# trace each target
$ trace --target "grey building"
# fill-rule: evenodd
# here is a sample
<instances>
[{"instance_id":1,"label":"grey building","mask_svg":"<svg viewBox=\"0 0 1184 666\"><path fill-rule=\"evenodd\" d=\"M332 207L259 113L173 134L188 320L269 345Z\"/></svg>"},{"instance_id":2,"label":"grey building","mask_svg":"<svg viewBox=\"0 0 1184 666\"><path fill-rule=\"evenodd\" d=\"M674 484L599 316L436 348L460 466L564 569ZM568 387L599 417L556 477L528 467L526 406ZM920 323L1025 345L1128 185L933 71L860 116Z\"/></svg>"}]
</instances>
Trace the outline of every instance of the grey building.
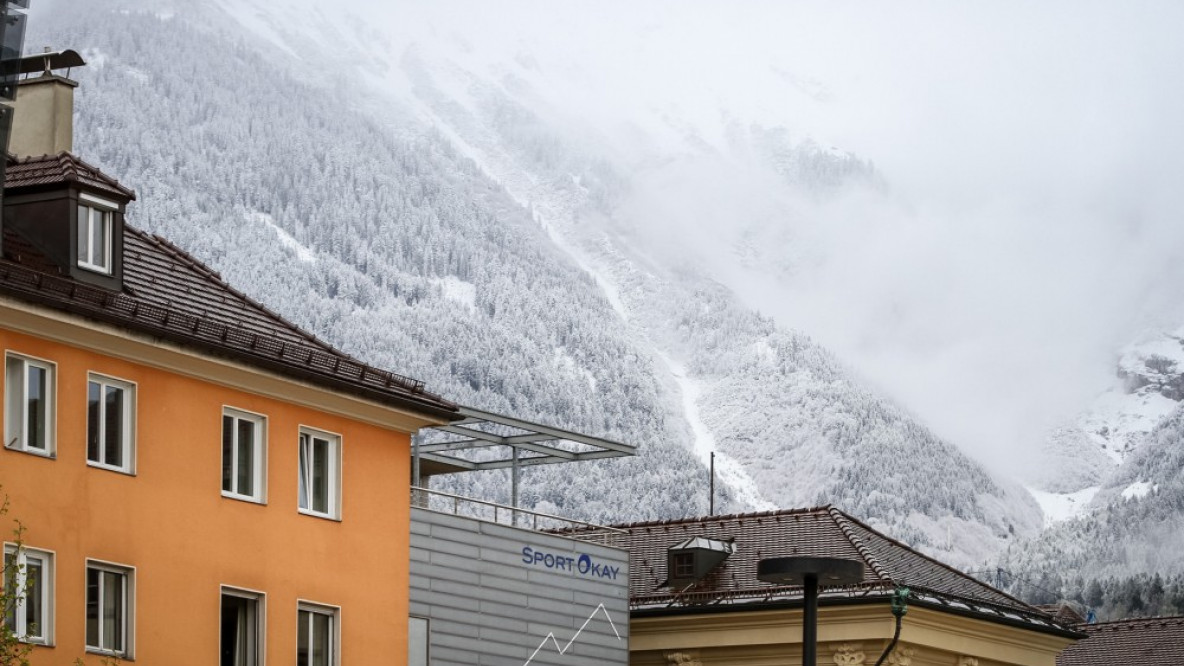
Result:
<instances>
[{"instance_id":1,"label":"grey building","mask_svg":"<svg viewBox=\"0 0 1184 666\"><path fill-rule=\"evenodd\" d=\"M626 666L629 646L628 552L620 546L623 535L612 529L420 488L420 480L432 475L482 469L509 468L632 454L631 447L608 441L481 413L481 420L442 428L450 435L418 441L411 518L410 617L410 666ZM510 455L501 459L489 452L492 446L503 446Z\"/></svg>"}]
</instances>

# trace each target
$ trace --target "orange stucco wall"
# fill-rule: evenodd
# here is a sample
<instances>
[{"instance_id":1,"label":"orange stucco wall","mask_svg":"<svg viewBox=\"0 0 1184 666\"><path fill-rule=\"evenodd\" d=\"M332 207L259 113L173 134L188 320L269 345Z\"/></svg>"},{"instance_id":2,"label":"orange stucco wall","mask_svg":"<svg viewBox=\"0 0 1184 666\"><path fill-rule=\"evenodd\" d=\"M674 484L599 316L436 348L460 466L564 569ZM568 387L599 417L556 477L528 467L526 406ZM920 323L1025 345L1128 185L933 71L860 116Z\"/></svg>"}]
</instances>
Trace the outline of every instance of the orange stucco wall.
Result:
<instances>
[{"instance_id":1,"label":"orange stucco wall","mask_svg":"<svg viewBox=\"0 0 1184 666\"><path fill-rule=\"evenodd\" d=\"M0 483L12 502L9 516L25 523L25 545L55 552L55 646L34 650L33 665L66 664L85 654L85 562L87 557L135 567L134 661L154 665L217 664L221 584L266 593L266 664L294 664L298 599L341 607L341 662L345 664L397 664L405 659L408 603L409 439L407 435L167 372L10 332L0 324L0 348L56 362L57 450L56 460L0 448ZM95 372L137 383L135 476L87 466L85 447L87 372ZM266 506L221 496L221 414L224 405L267 415ZM302 515L297 510L298 428L303 425L342 434L341 521Z\"/></svg>"}]
</instances>

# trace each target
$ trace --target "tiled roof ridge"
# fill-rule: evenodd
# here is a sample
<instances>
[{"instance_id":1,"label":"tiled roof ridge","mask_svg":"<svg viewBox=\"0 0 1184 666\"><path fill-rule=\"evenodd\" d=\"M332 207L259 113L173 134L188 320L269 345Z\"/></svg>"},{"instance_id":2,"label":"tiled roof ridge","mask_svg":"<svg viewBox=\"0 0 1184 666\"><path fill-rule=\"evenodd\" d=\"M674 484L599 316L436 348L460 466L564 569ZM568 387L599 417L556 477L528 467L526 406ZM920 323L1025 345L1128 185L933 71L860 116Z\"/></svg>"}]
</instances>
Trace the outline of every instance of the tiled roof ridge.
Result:
<instances>
[{"instance_id":1,"label":"tiled roof ridge","mask_svg":"<svg viewBox=\"0 0 1184 666\"><path fill-rule=\"evenodd\" d=\"M217 283L218 287L228 292L297 333L303 338L328 352L345 357L356 363L363 364L362 362L321 340L279 314L227 283L220 274L185 250L163 237L143 231L129 224L125 224L125 229L129 232L137 235L147 242L154 243L166 252L207 278Z\"/></svg>"},{"instance_id":2,"label":"tiled roof ridge","mask_svg":"<svg viewBox=\"0 0 1184 666\"><path fill-rule=\"evenodd\" d=\"M654 520L610 525L613 529L626 530L645 527L672 526L699 523L701 524L713 521L731 521L760 518L815 514L824 512L830 509L832 505L821 505L816 507L788 509L776 509L764 511L706 516Z\"/></svg>"},{"instance_id":3,"label":"tiled roof ridge","mask_svg":"<svg viewBox=\"0 0 1184 666\"><path fill-rule=\"evenodd\" d=\"M877 557L871 552L866 543L855 534L850 525L851 516L832 506L828 508L828 513L836 525L877 576L884 582L895 584L895 581Z\"/></svg>"},{"instance_id":4,"label":"tiled roof ridge","mask_svg":"<svg viewBox=\"0 0 1184 666\"><path fill-rule=\"evenodd\" d=\"M16 157L8 152L6 156L13 166L28 165L35 165L40 162L49 163L55 163L59 169L68 179L78 182L85 178L92 178L133 200L137 199L135 192L120 183L114 178L69 151L59 151L58 153L35 156Z\"/></svg>"},{"instance_id":5,"label":"tiled roof ridge","mask_svg":"<svg viewBox=\"0 0 1184 666\"><path fill-rule=\"evenodd\" d=\"M1157 626L1161 627L1170 626L1184 626L1184 616L1161 616L1163 617L1131 618L1099 623L1078 625L1079 629L1091 634L1097 632L1117 631Z\"/></svg>"},{"instance_id":6,"label":"tiled roof ridge","mask_svg":"<svg viewBox=\"0 0 1184 666\"><path fill-rule=\"evenodd\" d=\"M79 172L78 166L72 158L71 154L65 151L61 151L55 154L44 154L39 157L31 156L18 160L18 164L22 164L33 163L39 161L51 161L56 160L58 166L63 172L78 176Z\"/></svg>"},{"instance_id":7,"label":"tiled roof ridge","mask_svg":"<svg viewBox=\"0 0 1184 666\"><path fill-rule=\"evenodd\" d=\"M876 534L881 538L952 573L985 588L989 589L1026 608L1032 608L1036 612L1040 612L1029 604L1003 591L993 587L954 567L924 553L900 541L873 528L841 510L836 509L850 522Z\"/></svg>"}]
</instances>

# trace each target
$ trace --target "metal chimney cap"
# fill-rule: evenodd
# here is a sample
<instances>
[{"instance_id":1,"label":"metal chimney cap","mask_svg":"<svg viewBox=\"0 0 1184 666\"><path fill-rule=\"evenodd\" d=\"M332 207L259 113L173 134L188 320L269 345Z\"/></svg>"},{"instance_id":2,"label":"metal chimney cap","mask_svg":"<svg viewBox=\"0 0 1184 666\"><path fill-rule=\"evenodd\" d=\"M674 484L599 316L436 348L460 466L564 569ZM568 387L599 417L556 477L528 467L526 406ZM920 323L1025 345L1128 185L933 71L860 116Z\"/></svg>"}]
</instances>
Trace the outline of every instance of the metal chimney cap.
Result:
<instances>
[{"instance_id":1,"label":"metal chimney cap","mask_svg":"<svg viewBox=\"0 0 1184 666\"><path fill-rule=\"evenodd\" d=\"M83 66L87 64L78 52L71 49L62 51L34 54L21 57L16 66L15 74L29 74Z\"/></svg>"},{"instance_id":2,"label":"metal chimney cap","mask_svg":"<svg viewBox=\"0 0 1184 666\"><path fill-rule=\"evenodd\" d=\"M807 577L814 577L821 586L849 585L862 582L864 574L864 564L860 561L841 558L821 557L800 557L795 556L764 559L758 562L757 578L762 581L782 585L804 585Z\"/></svg>"}]
</instances>

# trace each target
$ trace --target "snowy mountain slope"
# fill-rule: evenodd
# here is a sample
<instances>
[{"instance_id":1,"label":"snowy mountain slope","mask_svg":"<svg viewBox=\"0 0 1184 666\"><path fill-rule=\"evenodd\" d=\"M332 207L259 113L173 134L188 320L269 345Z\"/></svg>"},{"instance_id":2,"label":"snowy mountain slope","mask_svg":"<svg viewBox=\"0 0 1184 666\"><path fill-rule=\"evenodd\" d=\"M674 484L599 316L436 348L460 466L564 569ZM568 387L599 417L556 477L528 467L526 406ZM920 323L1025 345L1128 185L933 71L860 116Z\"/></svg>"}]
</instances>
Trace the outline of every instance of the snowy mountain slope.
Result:
<instances>
[{"instance_id":1,"label":"snowy mountain slope","mask_svg":"<svg viewBox=\"0 0 1184 666\"><path fill-rule=\"evenodd\" d=\"M710 146L703 156L688 156L628 175L607 156L568 140L560 126L525 105L520 88L506 89L451 61L427 63L422 49L403 61L412 74L416 98L476 160L519 200L530 205L538 222L605 286L638 339L650 345L654 357L665 360L692 427L693 446L720 452L723 470L733 461L742 467L743 495L781 506L801 506L833 501L958 564L974 564L1016 535L1032 535L1039 527L1039 510L1023 490L994 479L955 448L935 437L906 413L862 387L836 360L804 337L781 328L750 310L701 270L669 257L638 229L647 223L635 205L637 190L647 186L646 177L662 180L662 171L702 159L721 159ZM836 168L771 174L813 191L835 186L836 173L848 168L851 179L872 181L862 160L826 153ZM817 146L803 141L800 155L784 142L775 144L787 163L821 164ZM942 478L943 493L934 492L931 479ZM460 100L449 97L448 90L463 90Z\"/></svg>"},{"instance_id":2,"label":"snowy mountain slope","mask_svg":"<svg viewBox=\"0 0 1184 666\"><path fill-rule=\"evenodd\" d=\"M459 401L617 437L643 447L639 460L530 471L527 501L536 507L600 521L685 515L706 511L705 473L693 444L711 445L742 469L730 479L746 486L733 497L785 506L834 502L954 564L976 564L1040 525L1038 508L1020 489L999 481L899 408L869 390L824 349L752 311L680 251L688 241L678 230L692 211L700 231L718 226L718 251L791 270L802 249L794 226L808 220L809 203L846 182L877 187L870 164L775 125L727 120L715 128L676 115L644 116L629 131L637 144L594 140L604 128L580 126L532 82L529 51L491 76L448 58L451 50L398 42L337 12L321 21L318 7L285 15L266 3L241 4L233 17L218 3L120 2L97 4L57 0L64 7L35 39L86 50L95 66L80 72L78 150L139 191L133 222L168 236L224 272L228 280L352 353L416 377ZM722 165L735 169L734 180L691 193L664 191L674 174ZM471 476L456 481L459 491L504 500L504 478ZM746 194L766 189L777 194L741 207Z\"/></svg>"},{"instance_id":3,"label":"snowy mountain slope","mask_svg":"<svg viewBox=\"0 0 1184 666\"><path fill-rule=\"evenodd\" d=\"M1112 485L1113 478L1125 478L1128 469L1125 461L1147 441L1148 435L1184 401L1184 327L1173 331L1148 333L1119 351L1113 384L1094 399L1072 424L1059 428L1049 436L1031 481L1041 491L1062 495L1075 493L1087 488ZM1105 502L1104 492L1098 499Z\"/></svg>"},{"instance_id":4,"label":"snowy mountain slope","mask_svg":"<svg viewBox=\"0 0 1184 666\"><path fill-rule=\"evenodd\" d=\"M1127 458L1122 467L1109 478L1093 499L1090 514L1057 524L1033 541L1009 552L1002 562L1005 568L1033 577L1054 572L1066 578L1077 576L1093 579L1144 574L1184 574L1184 563L1179 556L1184 544L1184 444L1184 407L1180 407L1158 425Z\"/></svg>"},{"instance_id":5,"label":"snowy mountain slope","mask_svg":"<svg viewBox=\"0 0 1184 666\"><path fill-rule=\"evenodd\" d=\"M1069 437L1054 442L1063 448L1045 452L1051 463L1044 484L1060 484L1061 493L1044 495L1043 503L1052 504L1073 496L1082 501L1061 515L1063 522L1057 522L1037 538L1008 553L1002 566L1034 578L1076 580L1124 579L1138 575L1184 575L1184 564L1179 555L1184 545L1184 435L1184 328L1172 332L1148 334L1123 349L1119 357L1115 386L1100 396L1069 431ZM1073 463L1102 455L1106 459L1088 474L1080 474ZM1091 487L1071 492L1082 483Z\"/></svg>"},{"instance_id":6,"label":"snowy mountain slope","mask_svg":"<svg viewBox=\"0 0 1184 666\"><path fill-rule=\"evenodd\" d=\"M421 127L414 139L392 137L379 123L341 103L351 98L343 83L327 91L316 81L292 76L298 69L284 51L265 47L206 5L165 4L62 2L50 18L37 23L30 42L71 45L88 54L92 66L78 70L76 151L138 191L130 222L172 239L222 272L227 280L322 337L367 360L426 381L431 388L466 403L618 438L641 446L640 458L528 472L524 480L528 501L539 508L594 520L652 518L703 513L707 506L705 471L678 441L682 427L653 376L651 358L637 351L622 323L594 282L556 249L523 209L436 133ZM455 489L503 502L509 489L503 474L461 476Z\"/></svg>"},{"instance_id":7,"label":"snowy mountain slope","mask_svg":"<svg viewBox=\"0 0 1184 666\"><path fill-rule=\"evenodd\" d=\"M1184 405L1181 405L1152 431L1138 448L1132 452L1119 470L1109 478L1093 502L1100 506L1129 502L1135 500L1148 500L1158 494L1173 491L1184 491Z\"/></svg>"}]
</instances>

